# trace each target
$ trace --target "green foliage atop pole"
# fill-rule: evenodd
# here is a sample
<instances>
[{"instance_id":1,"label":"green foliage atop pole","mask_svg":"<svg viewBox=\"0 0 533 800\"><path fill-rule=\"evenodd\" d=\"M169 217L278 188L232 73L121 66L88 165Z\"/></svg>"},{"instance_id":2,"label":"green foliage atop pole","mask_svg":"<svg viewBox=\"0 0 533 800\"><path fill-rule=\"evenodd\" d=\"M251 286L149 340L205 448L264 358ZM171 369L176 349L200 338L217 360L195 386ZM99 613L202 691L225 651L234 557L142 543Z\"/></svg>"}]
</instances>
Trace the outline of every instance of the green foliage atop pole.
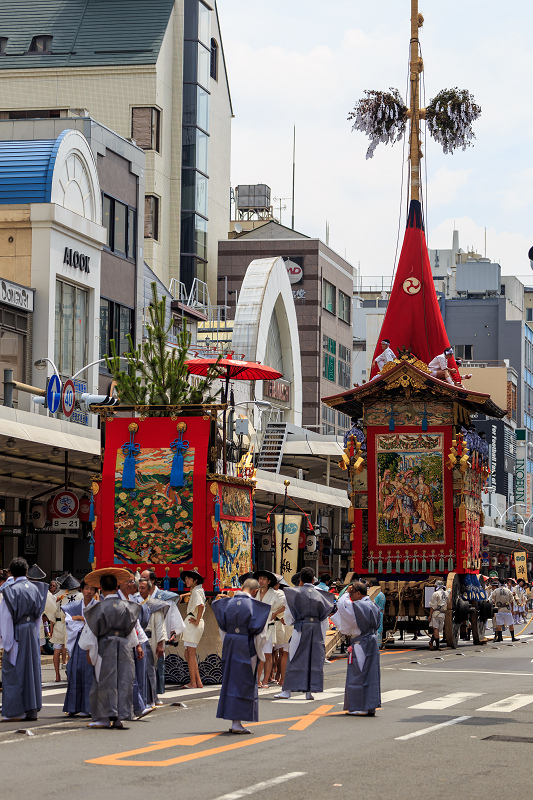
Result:
<instances>
[{"instance_id":1,"label":"green foliage atop pole","mask_svg":"<svg viewBox=\"0 0 533 800\"><path fill-rule=\"evenodd\" d=\"M123 405L147 405L174 406L207 404L214 403L221 389L213 393L213 382L220 377L221 369L215 365L209 368L207 375L197 381L196 385L192 385L189 372L185 363L188 359L191 342L191 335L187 329L185 317L183 329L178 336L177 345L169 346L167 342L172 323L166 323L166 296L159 300L157 294L157 284L152 282L152 302L149 307L150 323L146 324L147 339L135 349L130 333L127 338L131 350L119 358L114 340L110 341L111 356L105 355L106 364L116 383L118 396ZM163 416L167 411L156 412L152 411L147 416ZM128 369L123 369L124 357L127 361Z\"/></svg>"}]
</instances>

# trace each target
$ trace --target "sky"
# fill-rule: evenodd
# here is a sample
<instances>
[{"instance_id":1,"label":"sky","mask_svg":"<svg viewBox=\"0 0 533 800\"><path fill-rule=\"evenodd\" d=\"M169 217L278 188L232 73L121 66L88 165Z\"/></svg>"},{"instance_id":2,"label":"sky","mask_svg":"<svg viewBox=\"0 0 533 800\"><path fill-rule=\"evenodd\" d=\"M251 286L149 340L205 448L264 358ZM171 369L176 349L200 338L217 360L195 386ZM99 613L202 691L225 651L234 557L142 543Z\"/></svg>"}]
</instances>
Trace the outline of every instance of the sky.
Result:
<instances>
[{"instance_id":1,"label":"sky","mask_svg":"<svg viewBox=\"0 0 533 800\"><path fill-rule=\"evenodd\" d=\"M352 131L347 115L366 89L398 88L404 99L407 91L410 29L410 0L217 0L235 119L232 126L232 185L266 183L272 188L272 197L284 197L281 223L291 225L292 151L294 124L296 129L295 229L325 241L328 220L331 247L355 266L360 265L363 284L376 282L376 276L392 275L399 236L401 245L406 216L405 187L402 195L402 174L408 175L401 142L393 146L380 144L371 160L364 159L369 140L361 133ZM425 22L420 32L424 71L426 103L444 88L469 89L483 113L474 125L474 146L447 156L428 135L423 162L427 177L426 228L429 248L450 248L455 223L462 249L478 252L486 256L502 264L502 274L517 275L524 283L533 280L527 253L533 242L533 108L531 86L533 75L533 3L527 0L504 3L499 0L419 0Z\"/></svg>"}]
</instances>

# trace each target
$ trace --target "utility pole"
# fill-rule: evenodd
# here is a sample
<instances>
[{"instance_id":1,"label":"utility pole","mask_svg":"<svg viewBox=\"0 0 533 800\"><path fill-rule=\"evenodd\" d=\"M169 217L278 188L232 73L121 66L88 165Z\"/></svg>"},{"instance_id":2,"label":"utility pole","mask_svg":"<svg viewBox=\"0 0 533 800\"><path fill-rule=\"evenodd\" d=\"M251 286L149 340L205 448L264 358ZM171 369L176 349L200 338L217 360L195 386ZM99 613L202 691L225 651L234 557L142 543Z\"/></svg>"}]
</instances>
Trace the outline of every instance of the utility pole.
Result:
<instances>
[{"instance_id":1,"label":"utility pole","mask_svg":"<svg viewBox=\"0 0 533 800\"><path fill-rule=\"evenodd\" d=\"M293 135L293 159L292 182L292 222L291 227L294 231L294 206L295 184L295 126L294 124Z\"/></svg>"},{"instance_id":2,"label":"utility pole","mask_svg":"<svg viewBox=\"0 0 533 800\"><path fill-rule=\"evenodd\" d=\"M422 155L420 136L420 120L421 116L420 103L420 74L423 70L423 62L419 54L419 43L418 32L423 23L423 19L418 10L418 0L411 0L411 28L410 51L410 107L408 114L410 121L410 146L411 176L410 180L411 190L411 199L420 201L420 162Z\"/></svg>"}]
</instances>

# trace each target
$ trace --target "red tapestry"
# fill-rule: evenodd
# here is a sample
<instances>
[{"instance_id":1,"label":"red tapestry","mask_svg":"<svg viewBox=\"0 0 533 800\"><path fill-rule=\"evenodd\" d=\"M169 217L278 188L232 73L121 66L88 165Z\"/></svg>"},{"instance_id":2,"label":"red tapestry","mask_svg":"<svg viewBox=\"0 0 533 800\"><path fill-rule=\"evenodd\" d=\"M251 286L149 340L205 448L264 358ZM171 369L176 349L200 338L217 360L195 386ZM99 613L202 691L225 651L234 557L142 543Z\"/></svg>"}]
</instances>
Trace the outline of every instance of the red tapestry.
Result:
<instances>
[{"instance_id":1,"label":"red tapestry","mask_svg":"<svg viewBox=\"0 0 533 800\"><path fill-rule=\"evenodd\" d=\"M206 473L210 423L210 417L181 417L174 421L169 418L117 418L107 423L104 461L101 488L102 518L96 543L97 566L125 565L135 568L154 568L158 576L164 576L169 566L169 577L177 577L183 568L194 567L211 582L211 531L206 531ZM122 448L131 441L128 425L133 422L138 423L138 431L134 434L135 488L123 488L122 481L126 456ZM183 432L182 485L171 487L170 478L175 452L170 448L178 437L177 424L187 426Z\"/></svg>"}]
</instances>

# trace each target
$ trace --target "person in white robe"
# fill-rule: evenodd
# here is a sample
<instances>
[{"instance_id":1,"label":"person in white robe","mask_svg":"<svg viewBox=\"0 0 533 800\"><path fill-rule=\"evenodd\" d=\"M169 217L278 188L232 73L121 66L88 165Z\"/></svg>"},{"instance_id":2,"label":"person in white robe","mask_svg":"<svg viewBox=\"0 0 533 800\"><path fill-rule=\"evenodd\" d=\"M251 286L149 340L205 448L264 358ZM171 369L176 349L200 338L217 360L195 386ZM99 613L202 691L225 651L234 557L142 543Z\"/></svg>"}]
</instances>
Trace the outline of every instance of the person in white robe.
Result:
<instances>
[{"instance_id":1,"label":"person in white robe","mask_svg":"<svg viewBox=\"0 0 533 800\"><path fill-rule=\"evenodd\" d=\"M254 579L258 581L259 585L259 592L256 599L271 606L271 612L267 621L263 632L265 640L263 647L263 652L266 658L258 664L258 684L259 688L268 688L272 670L272 653L275 640L275 620L278 615L283 613L286 605L283 591L274 588L279 582L278 576L268 570L258 570L253 575Z\"/></svg>"}]
</instances>

